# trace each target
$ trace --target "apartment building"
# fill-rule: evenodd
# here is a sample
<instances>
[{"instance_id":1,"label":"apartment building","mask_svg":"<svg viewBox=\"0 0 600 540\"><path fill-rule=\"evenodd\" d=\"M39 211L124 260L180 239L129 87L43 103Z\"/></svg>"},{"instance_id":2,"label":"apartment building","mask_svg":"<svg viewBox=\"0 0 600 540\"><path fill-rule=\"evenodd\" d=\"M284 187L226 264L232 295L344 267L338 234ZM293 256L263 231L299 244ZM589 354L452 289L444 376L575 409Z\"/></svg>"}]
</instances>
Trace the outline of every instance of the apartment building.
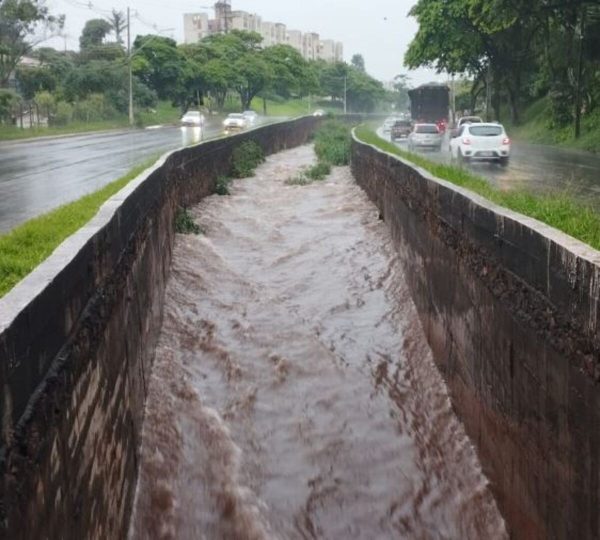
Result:
<instances>
[{"instance_id":1,"label":"apartment building","mask_svg":"<svg viewBox=\"0 0 600 540\"><path fill-rule=\"evenodd\" d=\"M263 37L262 46L267 47L279 44L287 44L300 52L305 59L310 60L320 59L331 62L343 60L343 44L330 39L320 40L320 36L313 32L304 33L298 30L288 30L285 24L275 22L263 21L259 15L239 10L232 10L230 0L220 0L215 5L215 18L210 20L208 14L184 14L184 43L194 43L214 33L224 33L236 29L257 32Z\"/></svg>"}]
</instances>

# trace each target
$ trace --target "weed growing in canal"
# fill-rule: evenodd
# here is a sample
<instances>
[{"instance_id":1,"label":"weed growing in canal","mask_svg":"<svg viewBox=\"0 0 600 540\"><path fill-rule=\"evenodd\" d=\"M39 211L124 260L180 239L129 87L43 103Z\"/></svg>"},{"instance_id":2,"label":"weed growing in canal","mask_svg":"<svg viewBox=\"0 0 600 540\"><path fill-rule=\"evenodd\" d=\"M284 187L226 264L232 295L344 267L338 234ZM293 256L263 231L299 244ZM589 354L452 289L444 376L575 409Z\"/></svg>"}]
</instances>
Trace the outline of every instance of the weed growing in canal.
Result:
<instances>
[{"instance_id":1,"label":"weed growing in canal","mask_svg":"<svg viewBox=\"0 0 600 540\"><path fill-rule=\"evenodd\" d=\"M177 211L175 221L175 228L177 233L184 234L193 234L197 235L203 232L200 226L194 221L192 216L187 208L179 208Z\"/></svg>"},{"instance_id":2,"label":"weed growing in canal","mask_svg":"<svg viewBox=\"0 0 600 540\"><path fill-rule=\"evenodd\" d=\"M257 166L265 161L263 150L255 141L251 140L242 143L233 150L232 157L232 170L234 178L246 178L254 175L254 172Z\"/></svg>"},{"instance_id":3,"label":"weed growing in canal","mask_svg":"<svg viewBox=\"0 0 600 540\"><path fill-rule=\"evenodd\" d=\"M294 185L305 186L317 181L322 181L331 173L331 166L329 163L319 162L314 165L304 170L296 176L288 179L284 183L287 185Z\"/></svg>"},{"instance_id":4,"label":"weed growing in canal","mask_svg":"<svg viewBox=\"0 0 600 540\"><path fill-rule=\"evenodd\" d=\"M318 181L322 180L331 173L331 165L327 162L318 162L318 163L308 168L305 172L306 178L313 180Z\"/></svg>"},{"instance_id":5,"label":"weed growing in canal","mask_svg":"<svg viewBox=\"0 0 600 540\"><path fill-rule=\"evenodd\" d=\"M316 131L314 146L315 152L320 162L328 163L334 166L341 166L348 165L350 160L351 139L350 128L348 125L335 121L327 121Z\"/></svg>"},{"instance_id":6,"label":"weed growing in canal","mask_svg":"<svg viewBox=\"0 0 600 540\"><path fill-rule=\"evenodd\" d=\"M230 194L229 187L230 182L231 184L232 179L228 177L224 176L219 176L216 181L215 189L215 193L222 196L228 195Z\"/></svg>"},{"instance_id":7,"label":"weed growing in canal","mask_svg":"<svg viewBox=\"0 0 600 540\"><path fill-rule=\"evenodd\" d=\"M600 250L600 215L591 207L574 199L571 193L566 191L555 193L536 194L523 190L502 191L493 186L486 180L458 167L437 164L421 156L401 150L394 144L379 137L373 130L366 126L359 126L355 132L358 139L411 162L439 178L443 179L470 190L501 206L543 222L595 248Z\"/></svg>"}]
</instances>

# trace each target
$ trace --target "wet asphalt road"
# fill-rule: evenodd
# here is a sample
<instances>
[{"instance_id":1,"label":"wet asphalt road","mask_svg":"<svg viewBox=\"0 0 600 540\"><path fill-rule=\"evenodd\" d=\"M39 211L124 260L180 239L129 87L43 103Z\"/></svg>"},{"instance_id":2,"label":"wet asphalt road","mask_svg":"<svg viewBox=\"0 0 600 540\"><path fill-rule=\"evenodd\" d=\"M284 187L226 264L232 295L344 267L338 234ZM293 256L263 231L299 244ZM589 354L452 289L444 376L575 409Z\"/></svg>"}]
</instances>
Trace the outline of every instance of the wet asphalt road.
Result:
<instances>
[{"instance_id":1,"label":"wet asphalt road","mask_svg":"<svg viewBox=\"0 0 600 540\"><path fill-rule=\"evenodd\" d=\"M96 190L121 176L133 167L165 152L219 135L222 131L221 119L212 119L206 124L203 135L198 128L163 127L158 129L151 129L88 134L79 136L41 139L4 143L0 143L0 234L5 233L21 223Z\"/></svg>"},{"instance_id":2,"label":"wet asphalt road","mask_svg":"<svg viewBox=\"0 0 600 540\"><path fill-rule=\"evenodd\" d=\"M548 146L532 144L513 140L511 148L511 160L507 168L494 163L476 163L465 165L472 173L485 177L493 184L501 189L523 188L538 192L544 192L558 190L567 190L579 198L600 208L600 155ZM441 152L421 152L426 158L443 163L450 163L450 155L448 149L448 140L445 139ZM396 141L398 147L406 147L406 141ZM380 129L379 135L389 140L389 135L384 136Z\"/></svg>"}]
</instances>

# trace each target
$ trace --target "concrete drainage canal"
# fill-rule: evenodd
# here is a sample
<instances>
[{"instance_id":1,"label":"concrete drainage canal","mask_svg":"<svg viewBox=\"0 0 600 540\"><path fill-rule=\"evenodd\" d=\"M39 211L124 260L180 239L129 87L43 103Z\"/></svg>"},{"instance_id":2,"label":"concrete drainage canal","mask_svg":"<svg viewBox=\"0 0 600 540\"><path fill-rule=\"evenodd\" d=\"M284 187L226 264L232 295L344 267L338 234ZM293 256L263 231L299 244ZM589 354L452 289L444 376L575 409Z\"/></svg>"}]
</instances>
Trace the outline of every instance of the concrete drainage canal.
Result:
<instances>
[{"instance_id":1,"label":"concrete drainage canal","mask_svg":"<svg viewBox=\"0 0 600 540\"><path fill-rule=\"evenodd\" d=\"M305 185L286 182L315 160L312 147L303 146L271 156L252 178L234 181L229 197L210 196L190 210L203 231L198 235L177 235L166 295L164 316L146 402L139 477L130 532L131 539L160 538L255 539L504 538L508 535L472 444L452 410L446 387L436 368L409 292L388 228L378 217L378 211L353 179L348 168L335 168L325 180Z\"/></svg>"}]
</instances>

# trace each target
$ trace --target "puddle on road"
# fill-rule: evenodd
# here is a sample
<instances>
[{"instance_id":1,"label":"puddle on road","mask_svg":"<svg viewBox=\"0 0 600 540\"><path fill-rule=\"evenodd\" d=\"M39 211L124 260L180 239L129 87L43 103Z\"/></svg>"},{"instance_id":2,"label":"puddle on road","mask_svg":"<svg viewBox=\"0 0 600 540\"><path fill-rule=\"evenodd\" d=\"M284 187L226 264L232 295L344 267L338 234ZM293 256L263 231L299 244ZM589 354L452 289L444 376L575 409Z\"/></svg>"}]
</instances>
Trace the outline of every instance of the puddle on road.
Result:
<instances>
[{"instance_id":1,"label":"puddle on road","mask_svg":"<svg viewBox=\"0 0 600 540\"><path fill-rule=\"evenodd\" d=\"M387 229L347 168L337 168L328 180L307 186L288 186L283 183L315 159L311 147L302 147L273 156L258 170L256 178L236 181L230 197L209 197L192 211L207 234L200 236L178 236L166 299L163 326L150 385L143 439L141 470L131 538L224 539L361 539L398 538L427 539L506 538L505 528L472 446L451 409L446 389L433 363Z\"/></svg>"}]
</instances>

